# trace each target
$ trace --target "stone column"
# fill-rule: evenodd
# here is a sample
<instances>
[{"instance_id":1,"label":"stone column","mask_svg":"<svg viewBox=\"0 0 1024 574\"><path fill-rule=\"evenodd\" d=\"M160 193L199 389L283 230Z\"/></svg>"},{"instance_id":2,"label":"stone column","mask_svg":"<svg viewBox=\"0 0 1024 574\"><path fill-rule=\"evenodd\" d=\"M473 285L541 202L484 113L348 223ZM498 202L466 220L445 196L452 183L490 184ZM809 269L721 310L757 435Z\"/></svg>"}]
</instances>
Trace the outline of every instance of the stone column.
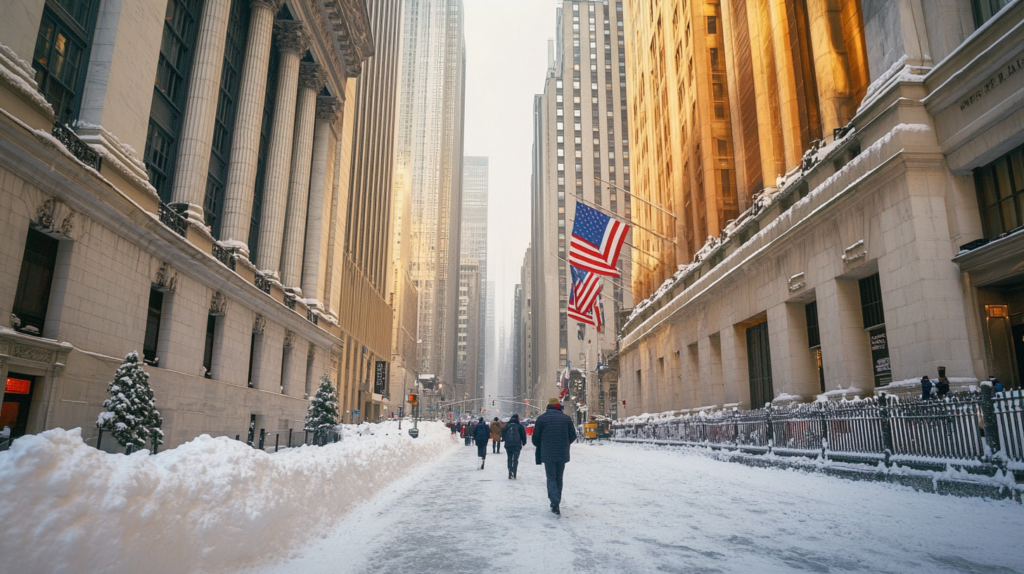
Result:
<instances>
[{"instance_id":1,"label":"stone column","mask_svg":"<svg viewBox=\"0 0 1024 574\"><path fill-rule=\"evenodd\" d=\"M328 226L334 197L330 192L334 184L334 145L335 147L334 125L338 121L343 102L337 98L329 96L321 96L317 98L316 122L314 134L309 196L301 286L304 297L321 299L320 291L322 258L328 252L325 240L330 237Z\"/></svg>"},{"instance_id":2,"label":"stone column","mask_svg":"<svg viewBox=\"0 0 1024 574\"><path fill-rule=\"evenodd\" d=\"M251 220L253 198L265 98L266 86L275 16L282 0L252 0L249 30L238 101L225 195L221 238L247 244ZM241 254L247 257L249 253L247 248L241 248Z\"/></svg>"},{"instance_id":3,"label":"stone column","mask_svg":"<svg viewBox=\"0 0 1024 574\"><path fill-rule=\"evenodd\" d=\"M203 206L208 175L213 133L220 86L227 27L231 0L208 0L204 5L197 37L187 102L179 143L172 195L172 203L187 205L187 214L190 219L205 225Z\"/></svg>"},{"instance_id":4,"label":"stone column","mask_svg":"<svg viewBox=\"0 0 1024 574\"><path fill-rule=\"evenodd\" d=\"M288 195L288 180L290 176L300 59L309 47L301 23L292 21L277 21L274 26L279 38L280 58L274 118L268 150L262 217L259 239L260 247L256 266L267 274L278 277Z\"/></svg>"},{"instance_id":5,"label":"stone column","mask_svg":"<svg viewBox=\"0 0 1024 574\"><path fill-rule=\"evenodd\" d=\"M843 127L852 117L854 110L849 75L849 62L843 37L840 3L823 0L812 0L807 2L809 28L819 101L823 134L829 136L835 128Z\"/></svg>"},{"instance_id":6,"label":"stone column","mask_svg":"<svg viewBox=\"0 0 1024 574\"><path fill-rule=\"evenodd\" d=\"M282 283L301 295L300 285L307 210L310 191L310 170L312 159L314 125L316 117L317 94L324 85L324 73L318 64L311 62L302 62L300 68L298 98L295 116L295 123L286 217L281 260L281 277Z\"/></svg>"},{"instance_id":7,"label":"stone column","mask_svg":"<svg viewBox=\"0 0 1024 574\"><path fill-rule=\"evenodd\" d=\"M816 286L816 293L822 356L826 382L826 391L854 387L870 394L874 387L869 335L864 331L858 281L832 279Z\"/></svg>"}]
</instances>

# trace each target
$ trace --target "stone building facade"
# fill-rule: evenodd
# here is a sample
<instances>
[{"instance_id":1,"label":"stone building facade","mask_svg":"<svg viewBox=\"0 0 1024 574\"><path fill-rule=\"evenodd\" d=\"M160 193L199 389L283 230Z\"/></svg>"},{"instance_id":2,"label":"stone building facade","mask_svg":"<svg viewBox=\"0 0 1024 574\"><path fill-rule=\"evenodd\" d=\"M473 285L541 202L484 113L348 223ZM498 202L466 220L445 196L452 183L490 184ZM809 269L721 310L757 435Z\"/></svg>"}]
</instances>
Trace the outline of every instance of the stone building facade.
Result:
<instances>
[{"instance_id":1,"label":"stone building facade","mask_svg":"<svg viewBox=\"0 0 1024 574\"><path fill-rule=\"evenodd\" d=\"M672 274L656 292L638 304L622 330L617 364L618 416L679 409L750 408L770 403L870 395L877 392L916 394L920 378L944 367L955 388L963 388L994 374L1010 387L1021 385L1022 329L1022 189L1024 185L1024 80L1020 39L1024 25L1024 4L1018 2L893 0L873 2L807 2L809 30L785 29L775 2L723 2L720 9L734 147L756 126L764 183L763 191L750 187L750 206ZM804 42L804 79L791 102L780 82L799 72L775 73L776 85L755 79L773 49L776 58ZM767 42L745 44L736 40L745 30L789 34ZM712 11L705 9L679 22L703 33ZM756 113L751 121L743 120L743 89L753 85ZM743 81L743 59L753 60L755 82ZM751 183L749 164L745 176L735 152L737 181ZM867 54L862 72L856 72L855 47ZM773 157L784 166L777 178L765 157ZM737 14L745 7L747 27Z\"/></svg>"},{"instance_id":2,"label":"stone building facade","mask_svg":"<svg viewBox=\"0 0 1024 574\"><path fill-rule=\"evenodd\" d=\"M127 352L138 351L147 363L169 448L203 433L234 436L264 428L270 434L301 431L310 393L326 374L346 398L370 384L373 361L389 357L391 310L379 290L343 250L353 155L358 76L375 49L367 5L356 0L172 0L157 2L18 0L6 8L0 27L0 215L4 222L0 254L0 318L0 375L4 377L3 420L18 434L81 426L87 443L96 441L95 421L113 372Z\"/></svg>"}]
</instances>

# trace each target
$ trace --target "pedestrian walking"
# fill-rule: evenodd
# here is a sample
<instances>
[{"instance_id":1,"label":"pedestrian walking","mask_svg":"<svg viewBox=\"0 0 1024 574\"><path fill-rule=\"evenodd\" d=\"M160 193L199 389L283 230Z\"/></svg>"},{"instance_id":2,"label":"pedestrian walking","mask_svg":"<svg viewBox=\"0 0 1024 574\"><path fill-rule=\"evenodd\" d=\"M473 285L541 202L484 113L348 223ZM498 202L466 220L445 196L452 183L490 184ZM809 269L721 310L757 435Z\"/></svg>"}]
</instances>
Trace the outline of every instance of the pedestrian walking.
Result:
<instances>
[{"instance_id":1,"label":"pedestrian walking","mask_svg":"<svg viewBox=\"0 0 1024 574\"><path fill-rule=\"evenodd\" d=\"M506 452L508 460L509 479L516 479L517 475L519 456L522 449L526 441L526 431L522 424L520 424L518 414L513 414L501 433L502 438L505 443Z\"/></svg>"},{"instance_id":2,"label":"pedestrian walking","mask_svg":"<svg viewBox=\"0 0 1024 574\"><path fill-rule=\"evenodd\" d=\"M481 459L481 471L484 467L487 452L486 449L490 432L489 428L482 417L480 417L474 428L473 435L478 451L478 455Z\"/></svg>"},{"instance_id":3,"label":"pedestrian walking","mask_svg":"<svg viewBox=\"0 0 1024 574\"><path fill-rule=\"evenodd\" d=\"M570 460L570 444L576 440L577 434L571 417L562 412L559 399L555 398L549 400L546 412L536 419L531 443L538 449L538 464L543 463L545 468L548 496L552 513L559 514L565 466Z\"/></svg>"},{"instance_id":4,"label":"pedestrian walking","mask_svg":"<svg viewBox=\"0 0 1024 574\"><path fill-rule=\"evenodd\" d=\"M500 444L502 436L502 430L503 426L497 416L489 425L490 432L490 436L492 443L492 453L500 453Z\"/></svg>"},{"instance_id":5,"label":"pedestrian walking","mask_svg":"<svg viewBox=\"0 0 1024 574\"><path fill-rule=\"evenodd\" d=\"M933 385L928 376L924 375L921 380L921 400L928 400L931 398L931 394Z\"/></svg>"}]
</instances>

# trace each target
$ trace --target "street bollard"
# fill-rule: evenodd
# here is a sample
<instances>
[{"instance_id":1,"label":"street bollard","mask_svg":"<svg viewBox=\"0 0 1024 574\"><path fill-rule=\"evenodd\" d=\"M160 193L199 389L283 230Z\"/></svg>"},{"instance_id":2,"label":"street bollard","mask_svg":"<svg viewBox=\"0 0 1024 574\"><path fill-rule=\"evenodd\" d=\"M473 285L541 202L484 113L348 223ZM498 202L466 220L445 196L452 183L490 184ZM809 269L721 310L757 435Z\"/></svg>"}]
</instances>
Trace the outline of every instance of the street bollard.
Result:
<instances>
[{"instance_id":1,"label":"street bollard","mask_svg":"<svg viewBox=\"0 0 1024 574\"><path fill-rule=\"evenodd\" d=\"M130 443L126 448L125 454L130 456L133 450L133 444Z\"/></svg>"},{"instance_id":2,"label":"street bollard","mask_svg":"<svg viewBox=\"0 0 1024 574\"><path fill-rule=\"evenodd\" d=\"M275 452L278 452L279 448L279 433L276 433L275 436Z\"/></svg>"},{"instance_id":3,"label":"street bollard","mask_svg":"<svg viewBox=\"0 0 1024 574\"><path fill-rule=\"evenodd\" d=\"M292 439L293 429L290 428L289 430L287 447L290 448L292 447Z\"/></svg>"},{"instance_id":4,"label":"street bollard","mask_svg":"<svg viewBox=\"0 0 1024 574\"><path fill-rule=\"evenodd\" d=\"M264 450L265 439L266 437L265 429L261 428L259 434L259 441L258 446L259 450Z\"/></svg>"},{"instance_id":5,"label":"street bollard","mask_svg":"<svg viewBox=\"0 0 1024 574\"><path fill-rule=\"evenodd\" d=\"M98 450L102 450L101 445L103 434L103 428L99 428L98 431L98 435L97 440L96 447Z\"/></svg>"},{"instance_id":6,"label":"street bollard","mask_svg":"<svg viewBox=\"0 0 1024 574\"><path fill-rule=\"evenodd\" d=\"M240 434L236 434L236 441L240 441Z\"/></svg>"},{"instance_id":7,"label":"street bollard","mask_svg":"<svg viewBox=\"0 0 1024 574\"><path fill-rule=\"evenodd\" d=\"M309 444L308 441L308 430L304 430L304 439L303 444L305 445Z\"/></svg>"},{"instance_id":8,"label":"street bollard","mask_svg":"<svg viewBox=\"0 0 1024 574\"><path fill-rule=\"evenodd\" d=\"M153 449L151 453L153 455L157 454L159 445L155 437L153 440Z\"/></svg>"}]
</instances>

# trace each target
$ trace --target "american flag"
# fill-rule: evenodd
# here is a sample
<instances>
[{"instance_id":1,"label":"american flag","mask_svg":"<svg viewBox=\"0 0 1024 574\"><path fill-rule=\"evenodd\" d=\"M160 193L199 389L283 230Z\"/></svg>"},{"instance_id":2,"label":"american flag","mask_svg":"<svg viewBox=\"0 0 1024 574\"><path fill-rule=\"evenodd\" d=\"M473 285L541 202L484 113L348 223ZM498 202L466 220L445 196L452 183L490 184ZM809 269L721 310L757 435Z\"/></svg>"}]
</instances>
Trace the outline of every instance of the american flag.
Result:
<instances>
[{"instance_id":1,"label":"american flag","mask_svg":"<svg viewBox=\"0 0 1024 574\"><path fill-rule=\"evenodd\" d=\"M600 288L600 277L595 273L582 269L570 265L571 276L572 280L572 287L574 291L576 308L580 312L591 308Z\"/></svg>"},{"instance_id":2,"label":"american flag","mask_svg":"<svg viewBox=\"0 0 1024 574\"><path fill-rule=\"evenodd\" d=\"M591 308L581 309L577 304L576 291L575 284L569 294L569 302L567 310L567 319L590 325L595 325L594 318L591 312Z\"/></svg>"},{"instance_id":3,"label":"american flag","mask_svg":"<svg viewBox=\"0 0 1024 574\"><path fill-rule=\"evenodd\" d=\"M620 277L616 266L618 257L630 226L624 222L612 218L577 201L569 254L569 264L598 274L613 277Z\"/></svg>"},{"instance_id":4,"label":"american flag","mask_svg":"<svg viewBox=\"0 0 1024 574\"><path fill-rule=\"evenodd\" d=\"M595 319L595 326L598 333L602 332L603 324L603 317L601 301L600 288L593 305L593 312Z\"/></svg>"}]
</instances>

